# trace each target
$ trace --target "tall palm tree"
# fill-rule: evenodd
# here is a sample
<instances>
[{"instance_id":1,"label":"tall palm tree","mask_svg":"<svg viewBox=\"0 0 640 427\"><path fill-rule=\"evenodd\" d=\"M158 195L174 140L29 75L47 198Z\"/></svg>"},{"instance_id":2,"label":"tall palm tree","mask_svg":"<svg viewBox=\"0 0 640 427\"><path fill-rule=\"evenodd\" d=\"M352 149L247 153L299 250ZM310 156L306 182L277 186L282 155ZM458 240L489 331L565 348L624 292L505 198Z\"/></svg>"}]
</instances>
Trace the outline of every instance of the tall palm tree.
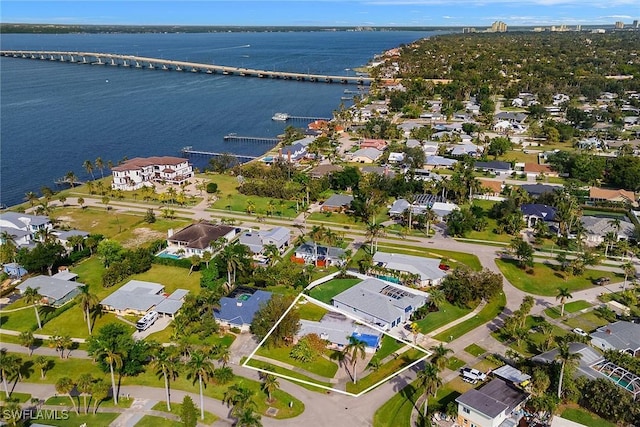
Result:
<instances>
[{"instance_id":1,"label":"tall palm tree","mask_svg":"<svg viewBox=\"0 0 640 427\"><path fill-rule=\"evenodd\" d=\"M160 347L152 358L151 365L156 371L156 376L164 378L167 408L167 412L171 412L170 399L170 381L175 380L179 374L179 356L169 347Z\"/></svg>"},{"instance_id":2,"label":"tall palm tree","mask_svg":"<svg viewBox=\"0 0 640 427\"><path fill-rule=\"evenodd\" d=\"M281 259L279 250L275 244L269 244L264 246L264 249L262 254L269 260L269 266L273 266L275 263Z\"/></svg>"},{"instance_id":3,"label":"tall palm tree","mask_svg":"<svg viewBox=\"0 0 640 427\"><path fill-rule=\"evenodd\" d=\"M419 371L417 376L418 388L423 390L424 401L423 412L423 419L426 420L429 395L435 396L438 388L442 385L442 381L439 375L439 370L435 365L427 363L423 370Z\"/></svg>"},{"instance_id":4,"label":"tall palm tree","mask_svg":"<svg viewBox=\"0 0 640 427\"><path fill-rule=\"evenodd\" d=\"M566 288L558 288L558 293L556 297L556 300L560 300L561 306L561 318L564 314L564 311L565 303L567 299L573 298L573 296L569 291L569 289L565 287Z\"/></svg>"},{"instance_id":5,"label":"tall palm tree","mask_svg":"<svg viewBox=\"0 0 640 427\"><path fill-rule=\"evenodd\" d=\"M276 376L269 374L265 374L262 378L262 384L261 386L262 390L266 392L268 397L268 401L271 402L273 401L272 396L273 392L279 389L280 385L278 381Z\"/></svg>"},{"instance_id":6,"label":"tall palm tree","mask_svg":"<svg viewBox=\"0 0 640 427\"><path fill-rule=\"evenodd\" d=\"M98 406L102 401L108 397L109 389L109 385L102 380L94 382L91 389L92 397L94 401L93 408L94 415L97 411Z\"/></svg>"},{"instance_id":7,"label":"tall palm tree","mask_svg":"<svg viewBox=\"0 0 640 427\"><path fill-rule=\"evenodd\" d=\"M186 367L188 372L187 377L192 378L194 383L197 380L199 384L201 419L204 420L204 407L203 386L203 382L208 380L213 374L214 368L213 364L203 352L199 351L195 351L191 355L190 359L187 363Z\"/></svg>"},{"instance_id":8,"label":"tall palm tree","mask_svg":"<svg viewBox=\"0 0 640 427\"><path fill-rule=\"evenodd\" d=\"M378 245L377 243L379 238L384 236L385 232L384 231L384 226L381 224L377 224L374 222L370 222L372 223L367 223L366 228L366 233L365 235L369 242L371 243L372 253L376 253Z\"/></svg>"},{"instance_id":9,"label":"tall palm tree","mask_svg":"<svg viewBox=\"0 0 640 427\"><path fill-rule=\"evenodd\" d=\"M636 272L636 271L635 267L632 262L628 261L626 262L620 266L623 270L625 277L623 285L623 290L626 290L627 281L629 276L635 276Z\"/></svg>"},{"instance_id":10,"label":"tall palm tree","mask_svg":"<svg viewBox=\"0 0 640 427\"><path fill-rule=\"evenodd\" d=\"M41 355L35 358L34 363L37 368L40 369L41 377L41 379L45 379L47 370L50 369L51 365L51 361L45 357Z\"/></svg>"},{"instance_id":11,"label":"tall palm tree","mask_svg":"<svg viewBox=\"0 0 640 427\"><path fill-rule=\"evenodd\" d=\"M78 296L79 304L82 309L84 318L87 323L88 331L89 335L93 334L92 333L92 328L90 312L98 305L99 301L98 297L95 294L91 293L88 285L86 285L81 288L81 292Z\"/></svg>"},{"instance_id":12,"label":"tall palm tree","mask_svg":"<svg viewBox=\"0 0 640 427\"><path fill-rule=\"evenodd\" d=\"M83 406L85 414L89 412L88 411L87 396L91 394L92 388L95 380L90 373L85 373L79 376L76 386L77 389L83 397L84 402Z\"/></svg>"},{"instance_id":13,"label":"tall palm tree","mask_svg":"<svg viewBox=\"0 0 640 427\"><path fill-rule=\"evenodd\" d=\"M439 289L433 289L429 291L429 300L430 304L438 308L446 301L446 297L443 291Z\"/></svg>"},{"instance_id":14,"label":"tall palm tree","mask_svg":"<svg viewBox=\"0 0 640 427\"><path fill-rule=\"evenodd\" d=\"M95 167L99 169L101 173L101 177L104 178L104 169L105 165L101 157L97 157L95 161Z\"/></svg>"},{"instance_id":15,"label":"tall palm tree","mask_svg":"<svg viewBox=\"0 0 640 427\"><path fill-rule=\"evenodd\" d=\"M38 325L38 329L42 329L42 326L39 314L39 305L43 297L38 291L39 288L35 288L27 287L23 294L26 304L29 305L33 304L35 312Z\"/></svg>"},{"instance_id":16,"label":"tall palm tree","mask_svg":"<svg viewBox=\"0 0 640 427\"><path fill-rule=\"evenodd\" d=\"M89 160L85 160L83 164L83 168L91 175L93 181L94 180L95 180L94 174L93 173L94 167L93 163Z\"/></svg>"},{"instance_id":17,"label":"tall palm tree","mask_svg":"<svg viewBox=\"0 0 640 427\"><path fill-rule=\"evenodd\" d=\"M434 353L431 359L431 363L436 366L439 371L442 371L445 367L448 361L447 355L454 352L452 351L454 350L444 347L442 343L436 346L433 346L429 349Z\"/></svg>"},{"instance_id":18,"label":"tall palm tree","mask_svg":"<svg viewBox=\"0 0 640 427\"><path fill-rule=\"evenodd\" d=\"M245 408L238 413L236 426L240 427L262 427L261 416L255 412L252 408Z\"/></svg>"},{"instance_id":19,"label":"tall palm tree","mask_svg":"<svg viewBox=\"0 0 640 427\"><path fill-rule=\"evenodd\" d=\"M71 378L67 377L62 377L56 382L55 387L57 393L62 394L66 394L71 401L75 412L79 415L79 412L75 403L75 401L71 393L75 387L75 383Z\"/></svg>"},{"instance_id":20,"label":"tall palm tree","mask_svg":"<svg viewBox=\"0 0 640 427\"><path fill-rule=\"evenodd\" d=\"M581 356L576 353L571 353L568 343L564 341L560 341L558 348L558 353L555 358L561 363L560 377L559 378L557 396L559 400L561 398L563 381L564 371L567 364L571 365L572 364L577 363Z\"/></svg>"},{"instance_id":21,"label":"tall palm tree","mask_svg":"<svg viewBox=\"0 0 640 427\"><path fill-rule=\"evenodd\" d=\"M192 272L195 267L199 266L202 262L202 258L198 255L194 254L189 258L191 265L189 272L189 274L190 276Z\"/></svg>"},{"instance_id":22,"label":"tall palm tree","mask_svg":"<svg viewBox=\"0 0 640 427\"><path fill-rule=\"evenodd\" d=\"M65 180L71 185L69 186L73 188L77 180L77 177L73 171L70 171L65 174Z\"/></svg>"},{"instance_id":23,"label":"tall palm tree","mask_svg":"<svg viewBox=\"0 0 640 427\"><path fill-rule=\"evenodd\" d=\"M77 200L77 202L81 209L84 209L84 205L85 201L83 197L78 197Z\"/></svg>"},{"instance_id":24,"label":"tall palm tree","mask_svg":"<svg viewBox=\"0 0 640 427\"><path fill-rule=\"evenodd\" d=\"M34 334L30 331L25 331L21 333L20 333L19 337L21 345L29 349L29 356L31 356L33 352L33 348L35 341Z\"/></svg>"},{"instance_id":25,"label":"tall palm tree","mask_svg":"<svg viewBox=\"0 0 640 427\"><path fill-rule=\"evenodd\" d=\"M237 416L248 408L253 409L256 405L253 399L254 391L240 384L237 384L230 386L224 394L222 402L232 406L231 412L233 416Z\"/></svg>"},{"instance_id":26,"label":"tall palm tree","mask_svg":"<svg viewBox=\"0 0 640 427\"><path fill-rule=\"evenodd\" d=\"M7 401L11 395L8 389L8 379L13 376L17 374L20 370L22 366L22 359L17 356L12 354L8 354L6 349L3 347L0 351L0 377L1 375Z\"/></svg>"},{"instance_id":27,"label":"tall palm tree","mask_svg":"<svg viewBox=\"0 0 640 427\"><path fill-rule=\"evenodd\" d=\"M366 354L365 350L366 346L365 342L353 336L348 336L348 344L345 346L344 351L347 355L352 366L352 371L353 383L355 384L357 380L356 369L357 371L357 364L358 356L360 359L364 359Z\"/></svg>"},{"instance_id":28,"label":"tall palm tree","mask_svg":"<svg viewBox=\"0 0 640 427\"><path fill-rule=\"evenodd\" d=\"M30 191L25 194L25 200L29 202L31 207L33 207L35 203L38 199L38 197L36 193L32 191Z\"/></svg>"},{"instance_id":29,"label":"tall palm tree","mask_svg":"<svg viewBox=\"0 0 640 427\"><path fill-rule=\"evenodd\" d=\"M116 348L109 346L104 346L98 349L92 356L95 358L104 358L104 361L109 365L112 388L112 393L116 406L118 403L118 390L116 387L114 368L119 369L123 366L123 353Z\"/></svg>"}]
</instances>

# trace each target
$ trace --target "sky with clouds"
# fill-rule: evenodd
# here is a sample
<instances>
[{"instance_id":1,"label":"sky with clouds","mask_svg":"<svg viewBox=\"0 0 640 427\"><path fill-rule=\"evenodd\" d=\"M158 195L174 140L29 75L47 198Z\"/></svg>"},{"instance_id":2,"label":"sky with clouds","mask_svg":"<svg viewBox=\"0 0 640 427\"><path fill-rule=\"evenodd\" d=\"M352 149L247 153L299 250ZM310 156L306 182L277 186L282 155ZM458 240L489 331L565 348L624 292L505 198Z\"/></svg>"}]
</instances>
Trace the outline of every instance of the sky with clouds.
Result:
<instances>
[{"instance_id":1,"label":"sky with clouds","mask_svg":"<svg viewBox=\"0 0 640 427\"><path fill-rule=\"evenodd\" d=\"M244 26L272 25L313 26L466 26L485 27L496 21L503 21L511 26L565 25L611 25L618 20L627 23L640 18L640 0L340 0L285 0L281 1L261 0L144 0L140 1L120 0L102 1L86 0L64 1L2 0L0 7L0 21L6 23L101 24L146 25L231 25Z\"/></svg>"}]
</instances>

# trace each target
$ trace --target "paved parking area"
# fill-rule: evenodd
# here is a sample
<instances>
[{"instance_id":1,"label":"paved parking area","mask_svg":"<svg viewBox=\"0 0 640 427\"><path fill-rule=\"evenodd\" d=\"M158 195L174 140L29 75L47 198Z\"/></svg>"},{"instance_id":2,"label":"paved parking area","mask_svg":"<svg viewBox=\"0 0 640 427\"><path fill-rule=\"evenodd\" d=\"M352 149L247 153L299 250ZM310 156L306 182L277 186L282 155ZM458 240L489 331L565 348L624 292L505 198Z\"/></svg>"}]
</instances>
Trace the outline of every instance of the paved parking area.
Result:
<instances>
[{"instance_id":1,"label":"paved parking area","mask_svg":"<svg viewBox=\"0 0 640 427\"><path fill-rule=\"evenodd\" d=\"M164 317L159 317L153 325L144 331L138 331L134 332L133 336L134 340L139 340L145 338L151 334L161 331L168 327L172 319L166 316Z\"/></svg>"}]
</instances>

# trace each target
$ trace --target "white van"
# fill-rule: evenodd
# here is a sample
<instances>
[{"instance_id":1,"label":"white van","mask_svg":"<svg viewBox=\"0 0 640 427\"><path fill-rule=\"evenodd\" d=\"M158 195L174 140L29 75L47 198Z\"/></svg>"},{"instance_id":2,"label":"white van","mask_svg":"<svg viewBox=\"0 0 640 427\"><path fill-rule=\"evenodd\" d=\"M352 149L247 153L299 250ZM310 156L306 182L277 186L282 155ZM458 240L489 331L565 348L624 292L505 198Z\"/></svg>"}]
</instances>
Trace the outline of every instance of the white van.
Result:
<instances>
[{"instance_id":1,"label":"white van","mask_svg":"<svg viewBox=\"0 0 640 427\"><path fill-rule=\"evenodd\" d=\"M152 311L148 313L143 317L136 323L136 327L138 331L143 331L147 329L154 324L158 317L158 312Z\"/></svg>"}]
</instances>

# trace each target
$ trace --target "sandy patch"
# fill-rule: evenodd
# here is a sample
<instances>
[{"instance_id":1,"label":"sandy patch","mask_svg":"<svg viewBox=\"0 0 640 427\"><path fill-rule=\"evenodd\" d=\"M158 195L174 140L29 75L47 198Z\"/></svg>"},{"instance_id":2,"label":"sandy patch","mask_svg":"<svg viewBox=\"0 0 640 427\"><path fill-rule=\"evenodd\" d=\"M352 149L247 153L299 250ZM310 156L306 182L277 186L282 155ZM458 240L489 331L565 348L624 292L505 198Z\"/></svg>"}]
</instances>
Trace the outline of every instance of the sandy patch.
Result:
<instances>
[{"instance_id":1,"label":"sandy patch","mask_svg":"<svg viewBox=\"0 0 640 427\"><path fill-rule=\"evenodd\" d=\"M133 230L134 237L124 242L123 245L125 247L132 248L137 247L150 242L160 239L166 238L166 234L162 232L156 231L149 228L144 227L140 227Z\"/></svg>"}]
</instances>

